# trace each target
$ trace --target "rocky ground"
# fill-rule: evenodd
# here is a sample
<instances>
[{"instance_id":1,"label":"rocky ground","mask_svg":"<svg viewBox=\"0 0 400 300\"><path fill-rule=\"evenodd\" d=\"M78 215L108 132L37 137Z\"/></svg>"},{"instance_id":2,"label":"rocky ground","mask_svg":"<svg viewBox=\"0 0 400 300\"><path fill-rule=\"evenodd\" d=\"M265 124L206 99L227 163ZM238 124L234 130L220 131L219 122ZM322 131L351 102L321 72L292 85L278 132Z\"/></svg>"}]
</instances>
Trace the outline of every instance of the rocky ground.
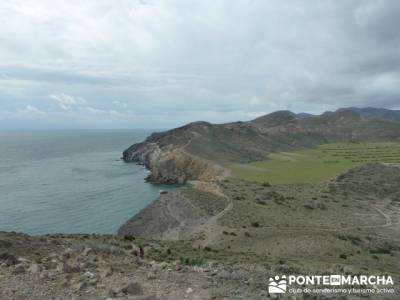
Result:
<instances>
[{"instance_id":1,"label":"rocky ground","mask_svg":"<svg viewBox=\"0 0 400 300\"><path fill-rule=\"evenodd\" d=\"M272 264L267 261L252 262L248 260L241 261L237 258L225 259L206 249L187 249L188 245L166 244L113 236L93 235L54 235L35 237L13 233L0 233L0 299L41 299L138 299L146 300L161 299L272 299L280 297L268 294L267 287L268 278L273 274L292 273L300 272L296 266L286 263ZM351 268L343 266L333 267L325 266L325 271L333 273L344 272L351 273ZM283 297L287 299L338 299L337 296L312 297L305 295ZM183 256L186 252L197 252L197 259L192 255L187 257ZM365 299L365 297L352 296L339 299ZM144 252L143 258L140 257L140 246ZM316 272L315 268L301 271Z\"/></svg>"},{"instance_id":2,"label":"rocky ground","mask_svg":"<svg viewBox=\"0 0 400 300\"><path fill-rule=\"evenodd\" d=\"M166 260L154 260L156 251L165 251L166 256L170 250L161 244L138 241L111 236L58 235L35 237L12 233L1 233L0 278L0 299L144 299L236 299L265 297L265 266L243 266L232 264L222 264L217 261L204 261L185 258ZM140 257L140 244L143 245L144 257Z\"/></svg>"}]
</instances>

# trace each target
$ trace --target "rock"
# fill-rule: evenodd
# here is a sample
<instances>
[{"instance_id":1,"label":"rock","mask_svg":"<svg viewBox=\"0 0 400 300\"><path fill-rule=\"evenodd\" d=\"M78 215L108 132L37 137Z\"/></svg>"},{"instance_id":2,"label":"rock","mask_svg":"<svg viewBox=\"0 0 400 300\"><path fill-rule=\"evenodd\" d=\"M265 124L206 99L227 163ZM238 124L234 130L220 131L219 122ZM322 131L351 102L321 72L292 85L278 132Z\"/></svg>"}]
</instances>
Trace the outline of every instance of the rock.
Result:
<instances>
[{"instance_id":1,"label":"rock","mask_svg":"<svg viewBox=\"0 0 400 300\"><path fill-rule=\"evenodd\" d=\"M58 263L56 268L57 272L63 272L64 268L64 263Z\"/></svg>"},{"instance_id":2,"label":"rock","mask_svg":"<svg viewBox=\"0 0 400 300\"><path fill-rule=\"evenodd\" d=\"M95 274L89 271L87 271L84 275L89 278L91 278L91 279L95 277Z\"/></svg>"},{"instance_id":3,"label":"rock","mask_svg":"<svg viewBox=\"0 0 400 300\"><path fill-rule=\"evenodd\" d=\"M122 289L122 291L124 294L133 295L143 295L143 290L141 286L137 283L136 282L132 282Z\"/></svg>"},{"instance_id":4,"label":"rock","mask_svg":"<svg viewBox=\"0 0 400 300\"><path fill-rule=\"evenodd\" d=\"M193 293L193 289L189 287L186 291L186 294L190 294Z\"/></svg>"},{"instance_id":5,"label":"rock","mask_svg":"<svg viewBox=\"0 0 400 300\"><path fill-rule=\"evenodd\" d=\"M154 268L162 270L166 268L168 265L166 262L162 262L158 263L154 263L153 266Z\"/></svg>"},{"instance_id":6,"label":"rock","mask_svg":"<svg viewBox=\"0 0 400 300\"><path fill-rule=\"evenodd\" d=\"M108 294L109 297L115 297L116 295L120 295L124 294L123 291L125 287L123 286L119 286L121 287L113 287L109 289L107 294Z\"/></svg>"},{"instance_id":7,"label":"rock","mask_svg":"<svg viewBox=\"0 0 400 300\"><path fill-rule=\"evenodd\" d=\"M203 267L195 266L193 268L194 273L195 272L199 272L200 273L204 272L204 268Z\"/></svg>"},{"instance_id":8,"label":"rock","mask_svg":"<svg viewBox=\"0 0 400 300\"><path fill-rule=\"evenodd\" d=\"M90 248L88 247L85 247L82 253L83 253L84 256L87 256L92 252L94 251Z\"/></svg>"},{"instance_id":9,"label":"rock","mask_svg":"<svg viewBox=\"0 0 400 300\"><path fill-rule=\"evenodd\" d=\"M33 274L37 274L39 273L41 269L39 265L35 263L33 263L29 268L28 270L30 274L35 275Z\"/></svg>"},{"instance_id":10,"label":"rock","mask_svg":"<svg viewBox=\"0 0 400 300\"><path fill-rule=\"evenodd\" d=\"M22 257L18 257L18 261L21 263L25 263L25 264L29 263L28 259Z\"/></svg>"},{"instance_id":11,"label":"rock","mask_svg":"<svg viewBox=\"0 0 400 300\"><path fill-rule=\"evenodd\" d=\"M76 286L76 290L81 291L82 291L86 290L89 286L87 282L80 282L82 283L78 283Z\"/></svg>"},{"instance_id":12,"label":"rock","mask_svg":"<svg viewBox=\"0 0 400 300\"><path fill-rule=\"evenodd\" d=\"M80 270L84 270L88 268L89 267L89 263L87 262L80 262L78 265L78 268L79 266Z\"/></svg>"},{"instance_id":13,"label":"rock","mask_svg":"<svg viewBox=\"0 0 400 300\"><path fill-rule=\"evenodd\" d=\"M157 276L155 272L154 271L150 271L149 273L148 271L147 278L149 280L153 280L157 278Z\"/></svg>"}]
</instances>

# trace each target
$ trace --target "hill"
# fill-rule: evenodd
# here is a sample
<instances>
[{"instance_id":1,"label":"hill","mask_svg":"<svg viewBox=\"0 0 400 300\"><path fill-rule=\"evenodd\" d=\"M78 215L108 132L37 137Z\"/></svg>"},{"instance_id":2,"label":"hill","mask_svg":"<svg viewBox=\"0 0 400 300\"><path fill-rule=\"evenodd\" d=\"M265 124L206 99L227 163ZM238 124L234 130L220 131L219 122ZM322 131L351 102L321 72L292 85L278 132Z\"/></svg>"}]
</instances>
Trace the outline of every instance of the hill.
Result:
<instances>
[{"instance_id":1,"label":"hill","mask_svg":"<svg viewBox=\"0 0 400 300\"><path fill-rule=\"evenodd\" d=\"M213 124L206 122L194 122L181 127L164 132L154 133L141 143L133 145L123 152L123 159L127 162L134 162L145 165L151 172L147 179L152 182L175 183L183 183L189 180L200 180L204 181L213 180L227 174L226 165L233 163L243 163L261 160L265 159L267 155L275 152L297 150L315 147L322 144L331 143L376 142L395 142L400 141L400 123L389 120L367 117L350 109L341 109L335 112L327 112L318 116L301 114L297 115L289 111L278 111L247 122L237 122L222 124Z\"/></svg>"}]
</instances>

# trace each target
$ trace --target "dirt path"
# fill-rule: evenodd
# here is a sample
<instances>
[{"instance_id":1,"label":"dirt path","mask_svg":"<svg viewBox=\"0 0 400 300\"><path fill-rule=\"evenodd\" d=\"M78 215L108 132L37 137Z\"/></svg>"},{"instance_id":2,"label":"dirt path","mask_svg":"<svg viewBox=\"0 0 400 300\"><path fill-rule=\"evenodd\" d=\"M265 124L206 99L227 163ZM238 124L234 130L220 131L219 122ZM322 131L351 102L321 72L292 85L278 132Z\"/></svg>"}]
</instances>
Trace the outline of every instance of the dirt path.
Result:
<instances>
[{"instance_id":1,"label":"dirt path","mask_svg":"<svg viewBox=\"0 0 400 300\"><path fill-rule=\"evenodd\" d=\"M225 209L216 215L210 218L204 225L202 229L206 236L205 241L204 239L203 246L205 246L212 245L216 239L221 233L225 228L226 227L221 226L217 223L220 218L221 218L233 208L233 201L227 197L225 196L228 200L229 202Z\"/></svg>"},{"instance_id":2,"label":"dirt path","mask_svg":"<svg viewBox=\"0 0 400 300\"><path fill-rule=\"evenodd\" d=\"M170 201L167 201L167 206L168 214L178 222L179 224L178 228L175 229L163 234L166 239L175 240L179 240L180 237L180 233L184 227L185 226L181 219L176 215L174 213L170 206Z\"/></svg>"},{"instance_id":3,"label":"dirt path","mask_svg":"<svg viewBox=\"0 0 400 300\"><path fill-rule=\"evenodd\" d=\"M228 200L228 203L224 209L214 216L201 218L195 220L191 220L181 216L177 211L171 201L167 201L166 208L169 216L180 224L176 227L163 234L164 238L167 239L176 240L183 239L200 234L205 234L206 240L201 244L210 245L225 228L219 225L217 221L233 208L233 202L225 195L221 192L216 184L212 183L206 183L202 182L202 189L215 194ZM195 210L200 210L190 200L189 198L182 196L178 201L185 201ZM209 185L206 189L204 185Z\"/></svg>"},{"instance_id":4,"label":"dirt path","mask_svg":"<svg viewBox=\"0 0 400 300\"><path fill-rule=\"evenodd\" d=\"M226 214L233 209L233 201L223 193L217 185L213 184L215 190L214 193L225 198L228 202L227 206L220 212L216 215L208 219L202 227L201 230L205 235L205 239L202 244L204 247L207 246L214 244L214 243L217 238L222 232L226 228L218 224L218 220L224 216Z\"/></svg>"}]
</instances>

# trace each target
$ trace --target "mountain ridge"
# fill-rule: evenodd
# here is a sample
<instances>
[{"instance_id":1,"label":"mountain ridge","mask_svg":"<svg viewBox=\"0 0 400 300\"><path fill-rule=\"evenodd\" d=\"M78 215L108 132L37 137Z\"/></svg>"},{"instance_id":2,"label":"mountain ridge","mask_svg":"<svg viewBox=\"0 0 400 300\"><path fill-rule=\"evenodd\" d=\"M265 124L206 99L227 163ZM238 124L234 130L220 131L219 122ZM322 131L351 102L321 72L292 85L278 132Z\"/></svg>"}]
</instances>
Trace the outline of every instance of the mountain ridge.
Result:
<instances>
[{"instance_id":1,"label":"mountain ridge","mask_svg":"<svg viewBox=\"0 0 400 300\"><path fill-rule=\"evenodd\" d=\"M233 163L241 163L265 159L268 154L279 151L287 151L314 147L324 143L345 142L361 142L366 141L373 142L400 141L400 123L390 119L379 118L367 116L352 109L339 109L334 112L326 112L320 115L298 115L289 111L277 111L246 122L235 122L220 124L214 124L203 121L193 122L180 127L163 132L151 134L144 142L133 145L123 152L123 159L127 162L133 162L144 165L150 170L150 174L146 179L152 182L171 183L184 183L189 180L211 181L227 175L226 165Z\"/></svg>"},{"instance_id":2,"label":"mountain ridge","mask_svg":"<svg viewBox=\"0 0 400 300\"><path fill-rule=\"evenodd\" d=\"M366 107L362 108L352 107L348 107L346 108L342 108L338 110L343 110L352 111L360 114L361 116L369 118L375 118L394 121L400 121L400 110L391 110L382 108Z\"/></svg>"}]
</instances>

